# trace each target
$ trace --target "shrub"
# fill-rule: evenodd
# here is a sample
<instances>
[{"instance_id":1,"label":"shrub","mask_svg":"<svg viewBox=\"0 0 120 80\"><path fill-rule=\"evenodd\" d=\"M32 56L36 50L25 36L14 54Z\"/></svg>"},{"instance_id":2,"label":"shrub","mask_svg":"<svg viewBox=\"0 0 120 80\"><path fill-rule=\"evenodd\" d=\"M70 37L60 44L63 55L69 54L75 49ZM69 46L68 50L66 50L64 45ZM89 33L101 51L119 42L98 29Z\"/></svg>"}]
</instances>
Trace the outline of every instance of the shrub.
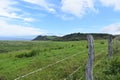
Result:
<instances>
[{"instance_id":1,"label":"shrub","mask_svg":"<svg viewBox=\"0 0 120 80\"><path fill-rule=\"evenodd\" d=\"M116 54L120 52L119 48L114 48L113 50L114 54Z\"/></svg>"},{"instance_id":2,"label":"shrub","mask_svg":"<svg viewBox=\"0 0 120 80\"><path fill-rule=\"evenodd\" d=\"M58 49L63 49L65 47L58 47Z\"/></svg>"},{"instance_id":3,"label":"shrub","mask_svg":"<svg viewBox=\"0 0 120 80\"><path fill-rule=\"evenodd\" d=\"M88 45L86 47L88 50Z\"/></svg>"},{"instance_id":4,"label":"shrub","mask_svg":"<svg viewBox=\"0 0 120 80\"><path fill-rule=\"evenodd\" d=\"M40 51L38 50L33 50L28 53L26 53L20 54L15 57L19 58L30 57L32 57L39 54Z\"/></svg>"},{"instance_id":5,"label":"shrub","mask_svg":"<svg viewBox=\"0 0 120 80\"><path fill-rule=\"evenodd\" d=\"M74 47L74 45L71 45L71 47Z\"/></svg>"},{"instance_id":6,"label":"shrub","mask_svg":"<svg viewBox=\"0 0 120 80\"><path fill-rule=\"evenodd\" d=\"M18 54L20 55L17 55L14 57L21 58L25 57L25 54Z\"/></svg>"},{"instance_id":7,"label":"shrub","mask_svg":"<svg viewBox=\"0 0 120 80\"><path fill-rule=\"evenodd\" d=\"M39 50L33 50L28 54L26 54L26 57L31 57L39 54Z\"/></svg>"},{"instance_id":8,"label":"shrub","mask_svg":"<svg viewBox=\"0 0 120 80\"><path fill-rule=\"evenodd\" d=\"M104 42L100 42L100 44L104 44Z\"/></svg>"},{"instance_id":9,"label":"shrub","mask_svg":"<svg viewBox=\"0 0 120 80\"><path fill-rule=\"evenodd\" d=\"M109 75L115 75L120 73L120 60L117 58L116 58L111 61L109 62L111 63L107 63L110 65L106 67L105 71L103 71L104 74Z\"/></svg>"}]
</instances>

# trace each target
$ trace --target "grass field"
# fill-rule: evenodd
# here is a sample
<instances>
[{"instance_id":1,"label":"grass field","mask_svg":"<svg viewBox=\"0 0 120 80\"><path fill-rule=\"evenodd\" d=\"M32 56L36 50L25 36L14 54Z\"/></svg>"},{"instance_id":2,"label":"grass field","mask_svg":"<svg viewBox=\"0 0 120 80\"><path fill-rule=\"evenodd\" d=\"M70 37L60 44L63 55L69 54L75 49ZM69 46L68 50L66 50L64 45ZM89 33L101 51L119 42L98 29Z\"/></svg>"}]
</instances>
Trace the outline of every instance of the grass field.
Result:
<instances>
[{"instance_id":1,"label":"grass field","mask_svg":"<svg viewBox=\"0 0 120 80\"><path fill-rule=\"evenodd\" d=\"M0 41L0 80L13 80L20 77L20 76L27 75L24 77L19 79L22 80L85 80L85 66L87 59L88 52L87 41L73 41L65 42L39 41ZM107 57L107 47L108 45L106 40L95 40L95 44L94 45L95 49L95 53L94 72L94 79L97 80L118 80L120 79L119 75L120 73L118 73L115 75L110 75L104 74L105 70L107 71L106 66L109 65L110 61L112 62L112 60L109 60ZM120 55L120 54L116 54L115 57L116 57ZM27 74L34 71L36 71L36 72L29 74ZM120 58L118 57L118 61L120 62ZM38 70L39 69L38 73L36 70ZM115 53L119 53L119 50L118 52ZM77 68L77 72L76 70Z\"/></svg>"}]
</instances>

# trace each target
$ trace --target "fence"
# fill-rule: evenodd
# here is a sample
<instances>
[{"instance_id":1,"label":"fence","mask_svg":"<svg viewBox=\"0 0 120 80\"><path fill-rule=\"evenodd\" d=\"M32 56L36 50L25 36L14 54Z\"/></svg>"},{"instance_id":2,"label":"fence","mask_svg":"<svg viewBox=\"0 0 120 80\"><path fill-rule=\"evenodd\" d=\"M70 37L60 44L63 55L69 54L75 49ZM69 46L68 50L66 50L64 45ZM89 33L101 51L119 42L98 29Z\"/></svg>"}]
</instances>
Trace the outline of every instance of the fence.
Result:
<instances>
[{"instance_id":1,"label":"fence","mask_svg":"<svg viewBox=\"0 0 120 80\"><path fill-rule=\"evenodd\" d=\"M93 70L94 56L94 40L92 36L93 35L88 35L88 46L89 44L88 53L88 61L87 61L85 73L86 73L86 80L93 80ZM112 35L110 35L108 39L108 57L110 58L114 57L112 56L113 54L113 44L111 43L113 43L112 39ZM118 39L119 41L119 37L118 35L115 39L115 41L116 45L115 43L116 48L118 48L118 41L119 43Z\"/></svg>"},{"instance_id":2,"label":"fence","mask_svg":"<svg viewBox=\"0 0 120 80\"><path fill-rule=\"evenodd\" d=\"M88 35L87 37L88 41L88 58L87 63L85 67L86 80L93 80L93 70L94 66L96 66L95 64L93 67L94 61L94 57L97 57L95 56L94 55L94 39L92 35ZM13 80L18 80L31 75L32 74L37 73L35 72L41 71L52 66L57 64L68 59L77 55L81 53L76 53L76 54L66 57L65 58L55 62L56 63L50 64L47 66L43 67L31 72L21 76ZM112 42L112 36L110 36L108 40L108 54L109 58L112 58L113 51ZM80 70L81 66L79 66L74 72L69 75L68 76L68 77L63 80L66 80L74 74L79 70ZM118 36L116 39L116 44L118 48ZM83 78L84 74L83 74L79 80L81 80Z\"/></svg>"}]
</instances>

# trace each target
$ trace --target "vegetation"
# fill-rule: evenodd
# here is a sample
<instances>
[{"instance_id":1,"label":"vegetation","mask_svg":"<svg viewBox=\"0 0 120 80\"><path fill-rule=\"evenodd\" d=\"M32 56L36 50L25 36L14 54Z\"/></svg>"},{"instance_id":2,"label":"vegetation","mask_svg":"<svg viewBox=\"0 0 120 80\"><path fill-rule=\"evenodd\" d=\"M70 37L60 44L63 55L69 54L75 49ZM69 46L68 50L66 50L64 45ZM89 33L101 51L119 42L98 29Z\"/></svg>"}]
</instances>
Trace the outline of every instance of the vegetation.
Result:
<instances>
[{"instance_id":1,"label":"vegetation","mask_svg":"<svg viewBox=\"0 0 120 80\"><path fill-rule=\"evenodd\" d=\"M38 50L33 50L28 53L25 53L16 55L17 58L21 58L28 57L32 57L38 55L40 51Z\"/></svg>"},{"instance_id":2,"label":"vegetation","mask_svg":"<svg viewBox=\"0 0 120 80\"><path fill-rule=\"evenodd\" d=\"M113 58L115 59L110 60L112 61L106 62L108 66L106 67L105 72L104 70L105 75L116 75L120 73L120 60L117 59L119 58Z\"/></svg>"},{"instance_id":3,"label":"vegetation","mask_svg":"<svg viewBox=\"0 0 120 80\"><path fill-rule=\"evenodd\" d=\"M34 39L32 40L43 40L41 41L45 40L43 41L53 40L58 37L56 36L44 36L40 35L38 36Z\"/></svg>"},{"instance_id":4,"label":"vegetation","mask_svg":"<svg viewBox=\"0 0 120 80\"><path fill-rule=\"evenodd\" d=\"M49 41L0 41L0 65L0 80L14 80L14 79L26 74L41 68L44 69L39 71L20 79L23 80L51 80L49 79L58 80L65 80L63 79L70 80L85 80L85 65L87 60L88 50L87 41L83 40L81 41L69 41L65 42ZM120 56L119 51L120 51L119 48L115 49L113 59L109 60L111 59L107 58L107 40L95 40L95 54L94 73L94 79L97 80L118 80L120 79L119 74L120 76L120 58L116 56ZM45 67L51 64L55 64L46 68ZM79 70L74 73L75 74L71 74L77 69Z\"/></svg>"},{"instance_id":5,"label":"vegetation","mask_svg":"<svg viewBox=\"0 0 120 80\"><path fill-rule=\"evenodd\" d=\"M92 34L95 39L107 39L110 34L94 33L71 33L73 34L69 34L61 37L57 36L41 36L41 35L36 37L36 38L32 40L45 40L58 41L73 41L86 40L86 36L89 34Z\"/></svg>"}]
</instances>

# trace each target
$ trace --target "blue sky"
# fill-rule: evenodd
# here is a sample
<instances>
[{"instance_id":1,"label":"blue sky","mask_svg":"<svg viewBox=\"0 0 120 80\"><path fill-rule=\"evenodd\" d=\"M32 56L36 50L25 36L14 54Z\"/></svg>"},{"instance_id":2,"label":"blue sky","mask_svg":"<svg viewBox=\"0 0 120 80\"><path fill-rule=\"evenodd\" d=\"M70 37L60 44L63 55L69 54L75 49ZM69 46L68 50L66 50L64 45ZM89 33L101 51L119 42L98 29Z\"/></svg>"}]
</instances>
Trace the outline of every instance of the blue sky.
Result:
<instances>
[{"instance_id":1,"label":"blue sky","mask_svg":"<svg viewBox=\"0 0 120 80\"><path fill-rule=\"evenodd\" d=\"M120 0L0 0L0 37L21 37L43 35L63 35L76 32L87 33L105 33L116 34L120 34Z\"/></svg>"}]
</instances>

